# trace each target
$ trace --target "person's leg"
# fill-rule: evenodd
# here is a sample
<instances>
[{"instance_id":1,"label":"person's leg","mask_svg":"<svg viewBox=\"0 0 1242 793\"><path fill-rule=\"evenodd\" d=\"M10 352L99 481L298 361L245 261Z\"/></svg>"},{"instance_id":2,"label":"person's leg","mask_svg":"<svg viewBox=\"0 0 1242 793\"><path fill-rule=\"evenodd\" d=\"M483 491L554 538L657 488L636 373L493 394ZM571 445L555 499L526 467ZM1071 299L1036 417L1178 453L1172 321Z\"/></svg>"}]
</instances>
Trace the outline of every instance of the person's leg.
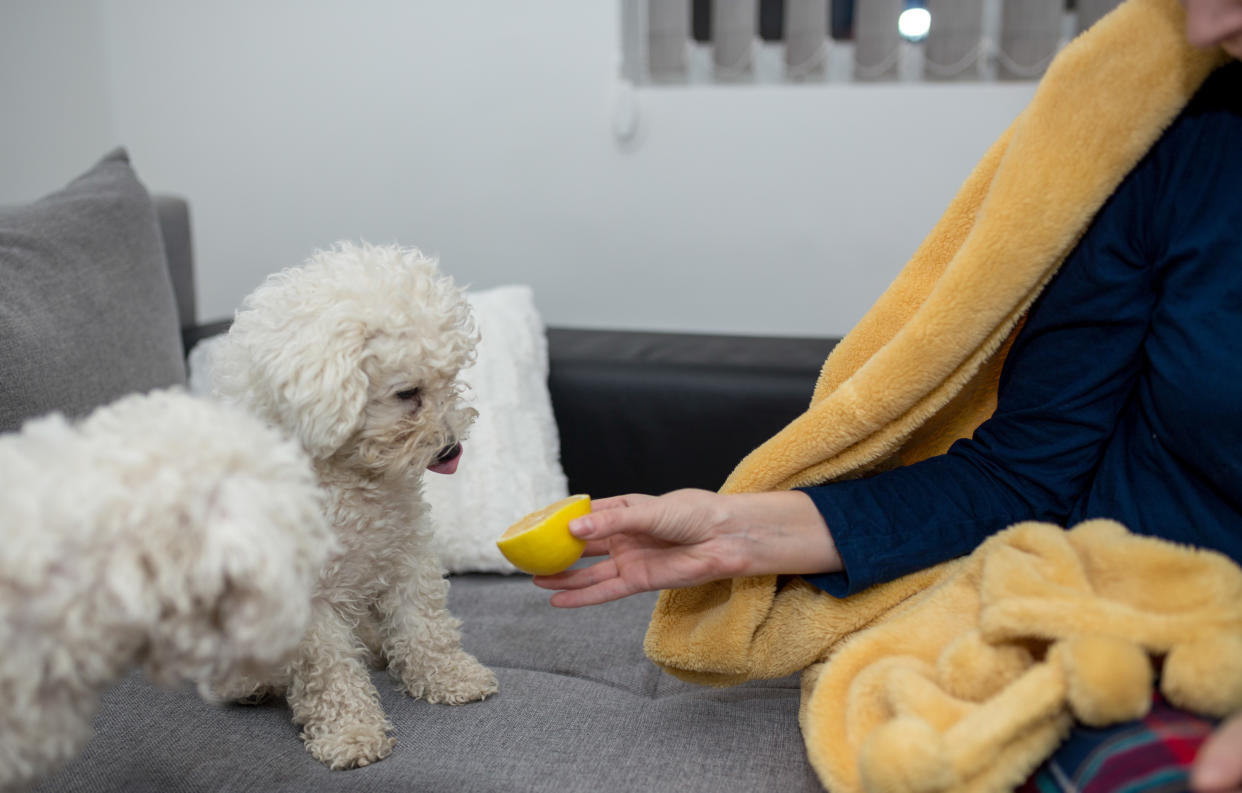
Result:
<instances>
[{"instance_id":1,"label":"person's leg","mask_svg":"<svg viewBox=\"0 0 1242 793\"><path fill-rule=\"evenodd\" d=\"M1148 715L1140 720L1097 729L1076 725L1061 746L1019 789L1020 793L1123 793L1187 790L1189 769L1197 753L1216 725L1214 721L1174 707L1157 694Z\"/></svg>"}]
</instances>

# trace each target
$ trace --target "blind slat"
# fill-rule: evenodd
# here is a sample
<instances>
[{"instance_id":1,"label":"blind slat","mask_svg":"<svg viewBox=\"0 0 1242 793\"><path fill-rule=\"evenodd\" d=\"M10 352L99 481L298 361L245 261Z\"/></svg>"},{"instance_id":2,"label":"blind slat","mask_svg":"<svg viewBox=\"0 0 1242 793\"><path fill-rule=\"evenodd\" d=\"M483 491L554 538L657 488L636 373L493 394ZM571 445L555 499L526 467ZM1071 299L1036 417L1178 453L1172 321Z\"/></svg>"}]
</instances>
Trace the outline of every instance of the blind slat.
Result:
<instances>
[{"instance_id":1,"label":"blind slat","mask_svg":"<svg viewBox=\"0 0 1242 793\"><path fill-rule=\"evenodd\" d=\"M672 80L685 79L687 72L687 52L690 23L690 0L648 0L648 66L651 77L656 80Z\"/></svg>"},{"instance_id":2,"label":"blind slat","mask_svg":"<svg viewBox=\"0 0 1242 793\"><path fill-rule=\"evenodd\" d=\"M757 0L712 0L712 39L713 63L717 77L724 79L745 77L752 73L752 58L757 26Z\"/></svg>"},{"instance_id":3,"label":"blind slat","mask_svg":"<svg viewBox=\"0 0 1242 793\"><path fill-rule=\"evenodd\" d=\"M1063 3L1049 0L1004 0L1002 7L1001 32L998 56L998 76L1004 79L1032 79L1042 74L1060 45L1063 14Z\"/></svg>"},{"instance_id":4,"label":"blind slat","mask_svg":"<svg viewBox=\"0 0 1242 793\"><path fill-rule=\"evenodd\" d=\"M875 80L894 79L898 74L900 51L900 40L898 20L903 7L903 0L856 0L854 25L855 33L854 56L854 77L860 80Z\"/></svg>"},{"instance_id":5,"label":"blind slat","mask_svg":"<svg viewBox=\"0 0 1242 793\"><path fill-rule=\"evenodd\" d=\"M813 74L822 74L828 43L828 12L829 0L785 0L784 52L787 75L795 79Z\"/></svg>"},{"instance_id":6,"label":"blind slat","mask_svg":"<svg viewBox=\"0 0 1242 793\"><path fill-rule=\"evenodd\" d=\"M978 79L982 52L984 0L928 0L927 6L931 19L931 25L924 47L924 78L930 80L951 80Z\"/></svg>"}]
</instances>

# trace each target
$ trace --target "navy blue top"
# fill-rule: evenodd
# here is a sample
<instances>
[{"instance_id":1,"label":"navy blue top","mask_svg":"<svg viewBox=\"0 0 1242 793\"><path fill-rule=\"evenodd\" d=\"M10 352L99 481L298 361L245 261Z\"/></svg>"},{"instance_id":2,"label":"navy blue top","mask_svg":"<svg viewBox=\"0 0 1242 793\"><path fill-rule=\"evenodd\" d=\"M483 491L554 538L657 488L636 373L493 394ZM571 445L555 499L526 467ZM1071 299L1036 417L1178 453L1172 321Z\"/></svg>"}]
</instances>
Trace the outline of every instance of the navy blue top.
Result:
<instances>
[{"instance_id":1,"label":"navy blue top","mask_svg":"<svg viewBox=\"0 0 1242 793\"><path fill-rule=\"evenodd\" d=\"M1242 561L1242 63L1234 62L1214 73L1170 128L1116 190L1033 307L1003 366L996 411L970 438L956 442L945 454L867 478L805 488L826 520L844 563L844 572L805 578L838 598L971 551L989 535L1020 520L1037 519L1068 526L1096 516L1116 519L1135 532L1214 549Z\"/></svg>"}]
</instances>

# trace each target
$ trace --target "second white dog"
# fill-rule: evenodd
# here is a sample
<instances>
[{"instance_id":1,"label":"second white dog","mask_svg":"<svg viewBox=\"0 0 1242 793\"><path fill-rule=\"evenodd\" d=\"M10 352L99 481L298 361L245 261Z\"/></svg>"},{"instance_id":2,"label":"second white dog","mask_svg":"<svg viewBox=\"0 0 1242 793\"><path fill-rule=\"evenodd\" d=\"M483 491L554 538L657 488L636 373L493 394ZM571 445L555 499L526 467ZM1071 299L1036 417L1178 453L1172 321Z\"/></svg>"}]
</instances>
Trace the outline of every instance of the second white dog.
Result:
<instances>
[{"instance_id":1,"label":"second white dog","mask_svg":"<svg viewBox=\"0 0 1242 793\"><path fill-rule=\"evenodd\" d=\"M328 496L328 516L344 549L321 574L310 627L293 663L261 679L234 678L215 686L219 695L240 701L284 692L310 754L334 769L363 766L388 756L395 742L368 671L368 661L383 663L411 696L450 705L482 699L498 690L494 674L461 648L459 623L446 609L448 582L429 544L432 528L420 481L425 470L452 474L462 453L461 441L476 413L462 402L457 373L472 360L478 337L464 294L427 258L412 248L343 244L272 276L246 299L229 332L210 358L213 389L218 396L241 404L302 443Z\"/></svg>"},{"instance_id":2,"label":"second white dog","mask_svg":"<svg viewBox=\"0 0 1242 793\"><path fill-rule=\"evenodd\" d=\"M101 693L136 667L161 684L206 679L284 662L297 645L309 621L315 576L335 548L308 460L296 445L240 410L167 390L126 396L73 423L56 413L28 421L19 432L0 435L0 682L0 791L22 790L75 755L87 741Z\"/></svg>"}]
</instances>

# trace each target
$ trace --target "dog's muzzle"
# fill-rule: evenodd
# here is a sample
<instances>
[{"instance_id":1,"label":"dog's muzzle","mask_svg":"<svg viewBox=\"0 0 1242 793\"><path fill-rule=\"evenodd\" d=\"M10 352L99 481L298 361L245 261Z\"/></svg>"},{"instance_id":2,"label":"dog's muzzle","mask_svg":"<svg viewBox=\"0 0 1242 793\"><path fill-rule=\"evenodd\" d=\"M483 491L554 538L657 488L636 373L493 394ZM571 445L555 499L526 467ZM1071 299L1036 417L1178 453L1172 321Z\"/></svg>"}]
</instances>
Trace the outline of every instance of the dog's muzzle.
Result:
<instances>
[{"instance_id":1,"label":"dog's muzzle","mask_svg":"<svg viewBox=\"0 0 1242 793\"><path fill-rule=\"evenodd\" d=\"M459 463L464 450L462 444L458 442L457 442L443 448L437 456L434 462L428 466L428 470L439 473L446 474L450 474L454 473Z\"/></svg>"}]
</instances>

